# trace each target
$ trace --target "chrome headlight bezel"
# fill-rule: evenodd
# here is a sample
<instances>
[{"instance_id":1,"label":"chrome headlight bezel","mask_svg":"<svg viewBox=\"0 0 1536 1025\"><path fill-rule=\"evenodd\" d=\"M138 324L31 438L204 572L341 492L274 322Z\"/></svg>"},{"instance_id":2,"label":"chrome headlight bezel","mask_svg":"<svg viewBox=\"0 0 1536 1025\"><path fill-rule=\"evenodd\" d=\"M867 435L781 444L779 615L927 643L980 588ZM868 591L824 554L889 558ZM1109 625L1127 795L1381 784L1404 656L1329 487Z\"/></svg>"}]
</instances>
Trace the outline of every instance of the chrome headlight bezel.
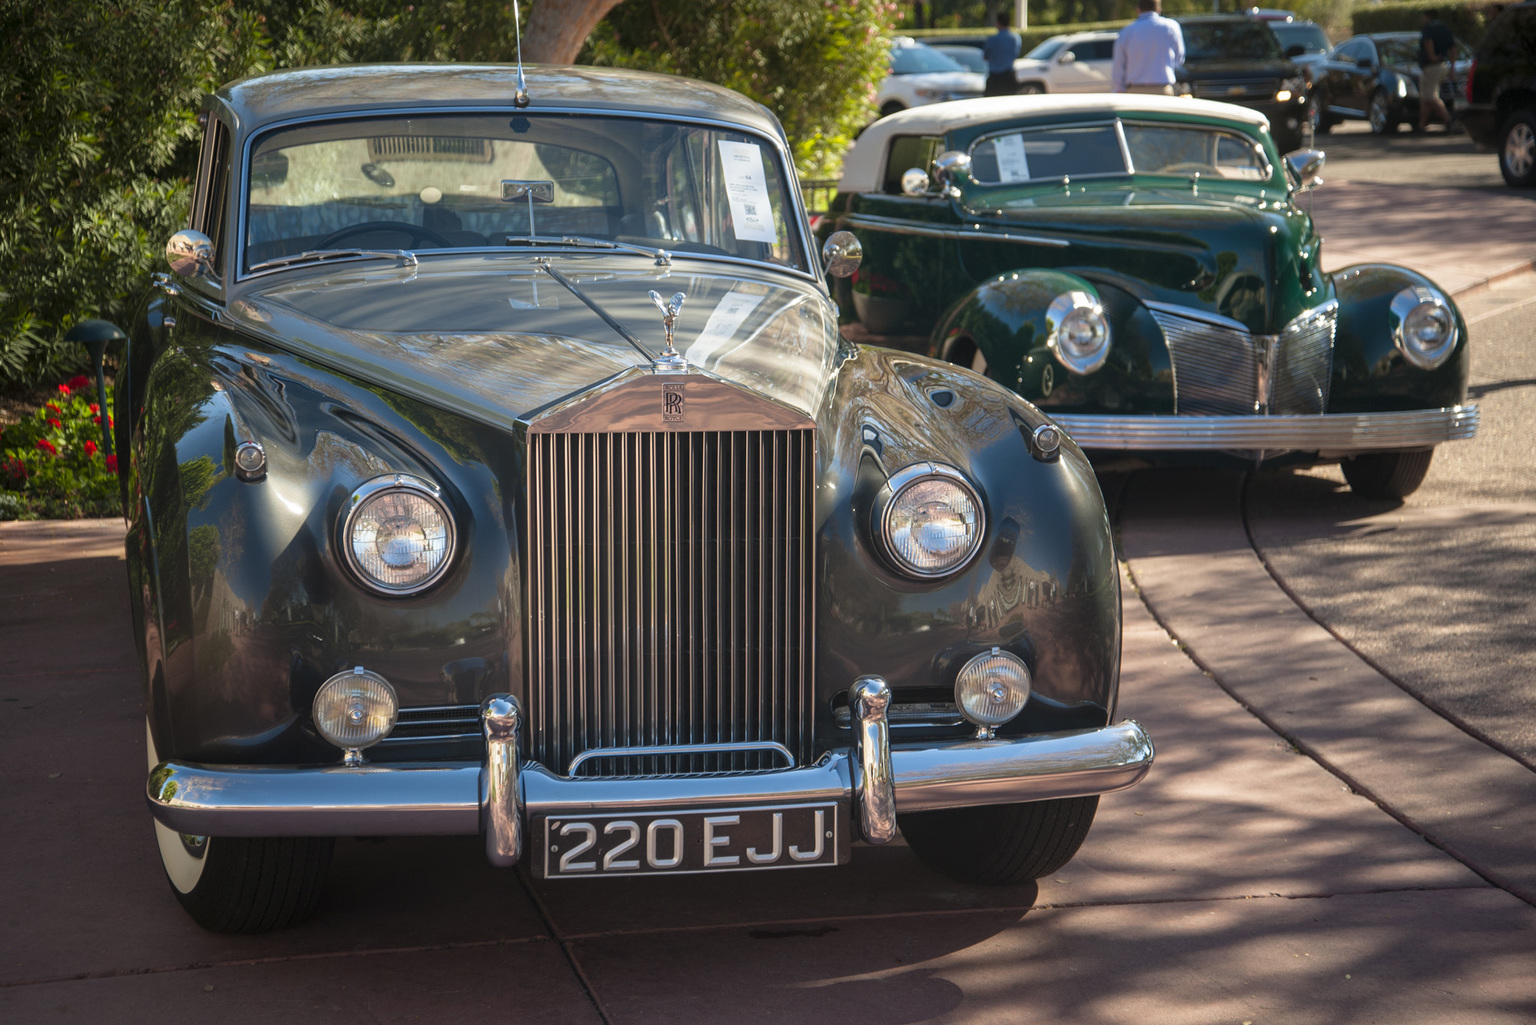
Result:
<instances>
[{"instance_id":1,"label":"chrome headlight bezel","mask_svg":"<svg viewBox=\"0 0 1536 1025\"><path fill-rule=\"evenodd\" d=\"M1058 362L1071 372L1080 375L1087 375L1102 367L1109 354L1112 342L1110 324L1099 301L1088 293L1078 289L1058 294L1048 306L1045 314L1047 332L1046 343ZM1075 343L1069 334L1078 323L1086 324L1096 339L1091 349Z\"/></svg>"},{"instance_id":2,"label":"chrome headlight bezel","mask_svg":"<svg viewBox=\"0 0 1536 1025\"><path fill-rule=\"evenodd\" d=\"M409 474L395 473L373 478L358 486L348 498L346 512L341 521L337 543L342 553L343 560L353 577L372 593L389 597L403 597L419 594L440 581L454 562L457 554L457 530L454 517L439 487L430 481ZM442 545L444 555L426 576L402 585L391 584L375 576L364 567L355 549L354 533L362 514L372 503L392 493L405 493L424 500L434 506L444 525Z\"/></svg>"},{"instance_id":3,"label":"chrome headlight bezel","mask_svg":"<svg viewBox=\"0 0 1536 1025\"><path fill-rule=\"evenodd\" d=\"M1447 298L1437 290L1423 286L1413 286L1399 291L1393 298L1389 307L1389 322L1394 344L1410 364L1422 370L1433 370L1444 364L1454 350L1459 339L1459 333L1454 309ZM1443 318L1445 328L1431 345L1425 345L1419 339L1417 333L1411 330L1411 321L1418 316Z\"/></svg>"},{"instance_id":4,"label":"chrome headlight bezel","mask_svg":"<svg viewBox=\"0 0 1536 1025\"><path fill-rule=\"evenodd\" d=\"M871 531L879 552L892 569L905 576L919 580L937 580L959 573L971 563L981 549L986 531L986 513L979 491L958 469L941 463L925 462L908 466L892 474L877 494L872 508ZM916 487L929 481L938 481L955 489L969 503L972 510L970 543L958 557L941 567L926 567L917 565L903 557L893 537L893 515L901 509L901 498Z\"/></svg>"}]
</instances>

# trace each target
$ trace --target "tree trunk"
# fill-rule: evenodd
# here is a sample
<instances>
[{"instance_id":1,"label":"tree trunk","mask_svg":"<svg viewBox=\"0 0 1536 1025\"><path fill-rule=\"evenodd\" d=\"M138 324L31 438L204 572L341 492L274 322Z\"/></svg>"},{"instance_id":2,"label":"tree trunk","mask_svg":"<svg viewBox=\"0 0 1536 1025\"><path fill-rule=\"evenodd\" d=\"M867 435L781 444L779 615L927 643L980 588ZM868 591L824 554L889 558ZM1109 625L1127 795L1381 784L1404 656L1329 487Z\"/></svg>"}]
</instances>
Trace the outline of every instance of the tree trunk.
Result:
<instances>
[{"instance_id":1,"label":"tree trunk","mask_svg":"<svg viewBox=\"0 0 1536 1025\"><path fill-rule=\"evenodd\" d=\"M523 39L523 59L528 63L573 64L591 30L620 0L535 0L527 21L527 34Z\"/></svg>"}]
</instances>

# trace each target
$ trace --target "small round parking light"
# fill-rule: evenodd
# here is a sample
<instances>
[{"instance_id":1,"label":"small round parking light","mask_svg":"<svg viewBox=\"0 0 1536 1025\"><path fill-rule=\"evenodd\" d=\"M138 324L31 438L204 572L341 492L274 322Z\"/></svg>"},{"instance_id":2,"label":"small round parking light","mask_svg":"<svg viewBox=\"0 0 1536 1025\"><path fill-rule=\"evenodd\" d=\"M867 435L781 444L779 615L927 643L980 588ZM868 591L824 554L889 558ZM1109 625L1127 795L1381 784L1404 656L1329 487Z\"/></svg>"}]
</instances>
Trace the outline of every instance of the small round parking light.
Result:
<instances>
[{"instance_id":1,"label":"small round parking light","mask_svg":"<svg viewBox=\"0 0 1536 1025\"><path fill-rule=\"evenodd\" d=\"M327 741L345 751L347 764L361 763L361 750L376 744L390 733L396 722L398 703L394 688L381 676L360 666L329 678L319 689L313 704L313 718L316 729Z\"/></svg>"},{"instance_id":2,"label":"small round parking light","mask_svg":"<svg viewBox=\"0 0 1536 1025\"><path fill-rule=\"evenodd\" d=\"M963 716L978 727L977 738L990 739L998 728L1020 714L1029 697L1032 680L1028 667L1020 657L994 646L990 651L978 655L966 662L957 675L955 686L956 703Z\"/></svg>"},{"instance_id":3,"label":"small round parking light","mask_svg":"<svg viewBox=\"0 0 1536 1025\"><path fill-rule=\"evenodd\" d=\"M1447 300L1436 291L1426 287L1418 286L1404 289L1395 295L1389 307L1389 319L1395 344L1409 362L1420 369L1432 370L1444 363L1454 349L1457 338L1456 320Z\"/></svg>"}]
</instances>

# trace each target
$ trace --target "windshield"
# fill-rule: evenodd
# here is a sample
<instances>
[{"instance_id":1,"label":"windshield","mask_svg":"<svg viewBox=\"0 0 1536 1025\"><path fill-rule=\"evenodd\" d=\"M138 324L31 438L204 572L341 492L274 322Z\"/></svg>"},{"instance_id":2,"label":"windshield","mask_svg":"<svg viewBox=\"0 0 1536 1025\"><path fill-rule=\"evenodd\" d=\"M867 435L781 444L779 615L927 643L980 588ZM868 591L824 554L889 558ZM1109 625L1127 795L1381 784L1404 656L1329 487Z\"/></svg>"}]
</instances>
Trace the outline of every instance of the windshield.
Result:
<instances>
[{"instance_id":1,"label":"windshield","mask_svg":"<svg viewBox=\"0 0 1536 1025\"><path fill-rule=\"evenodd\" d=\"M1181 24L1186 50L1186 61L1195 61L1225 59L1277 59L1281 57L1281 51L1275 35L1265 24L1244 19L1231 21L1185 22Z\"/></svg>"},{"instance_id":2,"label":"windshield","mask_svg":"<svg viewBox=\"0 0 1536 1025\"><path fill-rule=\"evenodd\" d=\"M1286 24L1280 23L1270 26L1283 49L1288 49L1293 46L1302 46L1304 53L1326 54L1331 45L1326 33L1317 24L1299 23Z\"/></svg>"},{"instance_id":3,"label":"windshield","mask_svg":"<svg viewBox=\"0 0 1536 1025\"><path fill-rule=\"evenodd\" d=\"M1054 37L1039 44L1024 55L1026 59L1031 59L1043 61L1048 60L1056 55L1066 43L1065 37Z\"/></svg>"},{"instance_id":4,"label":"windshield","mask_svg":"<svg viewBox=\"0 0 1536 1025\"><path fill-rule=\"evenodd\" d=\"M926 45L894 47L891 52L891 73L897 75L943 72L964 72L964 68L954 60L927 46Z\"/></svg>"},{"instance_id":5,"label":"windshield","mask_svg":"<svg viewBox=\"0 0 1536 1025\"><path fill-rule=\"evenodd\" d=\"M1086 177L1135 174L1188 176L1197 173L1206 178L1264 182L1270 175L1269 165L1257 143L1241 134L1208 126L1123 122L1124 150L1114 122L1105 123L1016 130L983 138L971 147L972 180L979 185L1003 185Z\"/></svg>"},{"instance_id":6,"label":"windshield","mask_svg":"<svg viewBox=\"0 0 1536 1025\"><path fill-rule=\"evenodd\" d=\"M245 269L282 257L323 249L400 249L421 251L496 246L527 236L577 236L699 254L761 261L804 270L803 249L788 190L792 186L774 148L756 137L711 127L616 117L485 114L324 122L274 131L259 138L251 152L244 251Z\"/></svg>"},{"instance_id":7,"label":"windshield","mask_svg":"<svg viewBox=\"0 0 1536 1025\"><path fill-rule=\"evenodd\" d=\"M1420 48L1420 40L1416 37L1396 37L1382 38L1378 37L1374 41L1381 63L1391 65L1417 65Z\"/></svg>"}]
</instances>

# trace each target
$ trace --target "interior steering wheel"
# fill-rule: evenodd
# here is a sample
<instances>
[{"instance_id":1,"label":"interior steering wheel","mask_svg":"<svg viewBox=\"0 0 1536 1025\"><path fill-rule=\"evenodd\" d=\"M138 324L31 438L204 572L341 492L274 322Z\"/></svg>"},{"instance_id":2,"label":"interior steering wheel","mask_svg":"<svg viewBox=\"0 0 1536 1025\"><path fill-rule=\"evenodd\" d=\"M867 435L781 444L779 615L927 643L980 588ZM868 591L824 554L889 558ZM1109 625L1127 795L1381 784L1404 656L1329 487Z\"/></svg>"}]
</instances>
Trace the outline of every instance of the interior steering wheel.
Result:
<instances>
[{"instance_id":1,"label":"interior steering wheel","mask_svg":"<svg viewBox=\"0 0 1536 1025\"><path fill-rule=\"evenodd\" d=\"M337 243L355 236L375 232L394 232L410 236L409 248L414 248L419 241L425 241L443 248L451 248L451 243L436 232L423 226L409 222L380 220L363 222L346 226L331 233L315 243L314 248L323 250L336 247Z\"/></svg>"}]
</instances>

